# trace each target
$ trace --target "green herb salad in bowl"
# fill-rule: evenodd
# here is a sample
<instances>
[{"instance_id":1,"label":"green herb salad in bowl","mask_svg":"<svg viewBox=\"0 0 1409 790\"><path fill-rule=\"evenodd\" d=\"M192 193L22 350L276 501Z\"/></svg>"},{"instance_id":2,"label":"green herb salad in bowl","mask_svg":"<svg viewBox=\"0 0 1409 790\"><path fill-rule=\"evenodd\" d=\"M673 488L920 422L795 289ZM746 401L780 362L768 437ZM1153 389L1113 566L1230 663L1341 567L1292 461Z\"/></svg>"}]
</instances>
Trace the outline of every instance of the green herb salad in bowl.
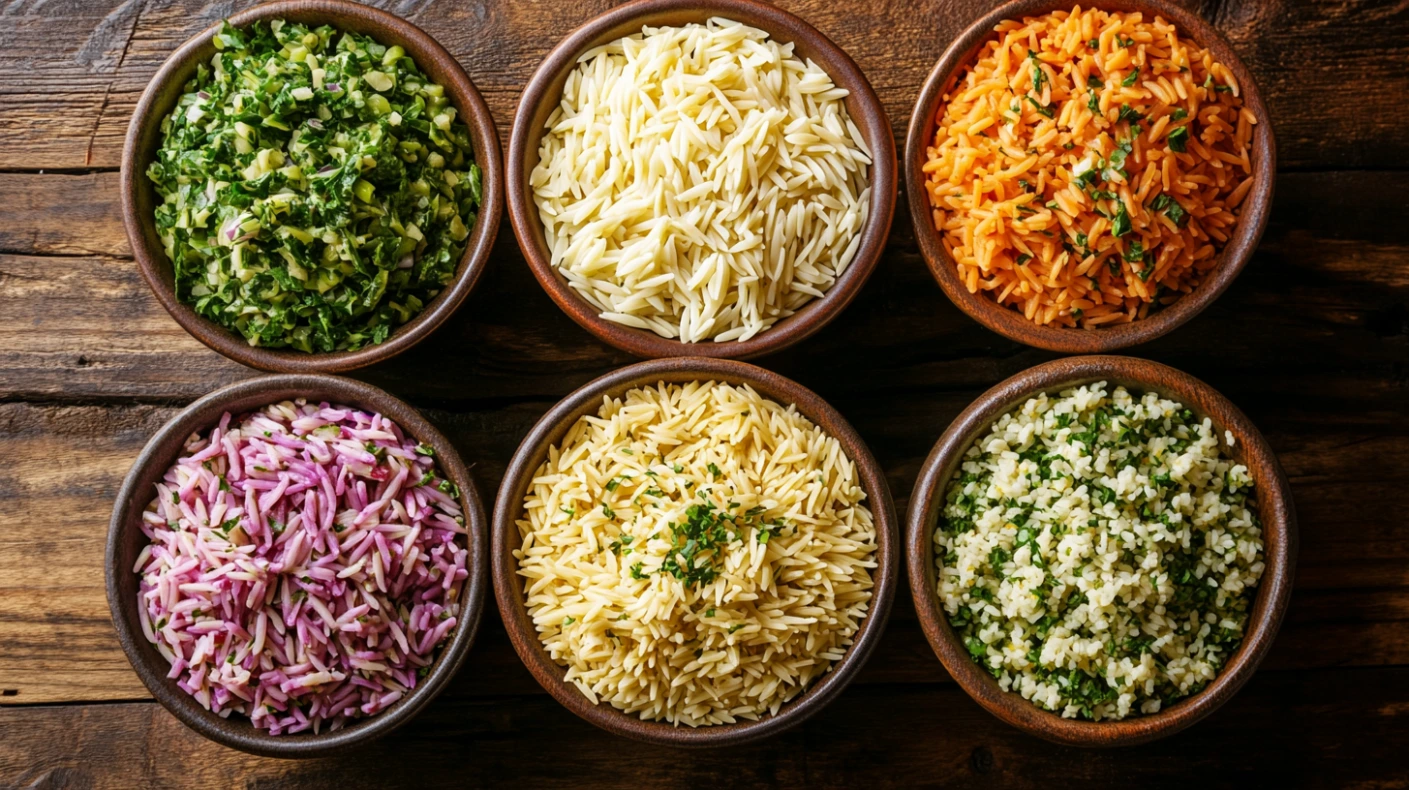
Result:
<instances>
[{"instance_id":1,"label":"green herb salad in bowl","mask_svg":"<svg viewBox=\"0 0 1409 790\"><path fill-rule=\"evenodd\" d=\"M169 310L199 339L242 362L269 369L309 368L293 358L337 357L329 369L355 368L401 350L429 332L462 300L488 251L499 209L491 178L497 175L497 139L482 102L452 58L418 29L383 12L346 3L320 3L322 17L259 7L219 25L176 54L154 81L133 121L161 117L160 129L130 131L127 169L143 174L150 184L134 184L136 175L123 173L130 236L150 242L137 256ZM150 140L148 158L130 150L143 135ZM171 268L154 275L141 252ZM440 313L417 332L408 327L429 312ZM193 326L188 313L222 327ZM144 194L152 205L143 220L139 209ZM133 233L132 216L152 225ZM400 346L375 356L382 344Z\"/></svg>"}]
</instances>

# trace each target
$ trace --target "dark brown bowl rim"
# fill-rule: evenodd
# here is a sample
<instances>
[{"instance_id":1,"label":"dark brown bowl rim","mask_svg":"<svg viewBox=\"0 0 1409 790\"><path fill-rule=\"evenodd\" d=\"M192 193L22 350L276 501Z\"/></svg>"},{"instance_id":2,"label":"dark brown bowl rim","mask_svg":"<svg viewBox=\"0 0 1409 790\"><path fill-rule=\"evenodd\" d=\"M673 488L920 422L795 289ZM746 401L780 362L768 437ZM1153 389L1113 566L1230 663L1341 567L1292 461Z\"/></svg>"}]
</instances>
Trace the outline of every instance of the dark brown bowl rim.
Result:
<instances>
[{"instance_id":1,"label":"dark brown bowl rim","mask_svg":"<svg viewBox=\"0 0 1409 790\"><path fill-rule=\"evenodd\" d=\"M925 461L910 500L907 516L907 567L916 611L928 641L947 670L971 697L1000 719L1031 734L1065 745L1092 747L1128 746L1156 740L1188 727L1219 708L1247 682L1272 645L1291 596L1299 533L1289 485L1273 451L1255 425L1233 404L1207 384L1183 372L1152 361L1122 356L1086 356L1061 359L1031 367L984 392L952 422ZM1054 393L1066 388L1103 380L1143 391L1152 390L1181 401L1198 415L1210 417L1219 433L1229 429L1237 442L1231 454L1248 467L1256 487L1259 514L1263 527L1265 569L1249 619L1249 629L1239 648L1206 689L1154 714L1115 721L1090 722L1064 718L1041 709L1014 692L1004 692L987 672L974 663L952 629L937 596L932 534L948 481L969 447L997 418L1038 392Z\"/></svg>"},{"instance_id":2,"label":"dark brown bowl rim","mask_svg":"<svg viewBox=\"0 0 1409 790\"><path fill-rule=\"evenodd\" d=\"M471 133L475 159L482 172L482 199L477 219L452 280L417 316L392 332L384 342L354 351L314 353L249 346L243 337L199 315L177 299L171 280L171 265L156 233L150 207L154 205L155 189L144 175L161 141L160 125L180 93L172 88L172 102L162 102L162 95L169 85L184 85L199 64L207 61L214 51L212 40L222 23L217 23L186 42L170 56L152 78L136 106L125 139L121 165L120 196L126 234L140 270L162 306L191 335L211 349L235 361L260 370L291 373L334 373L356 369L392 358L423 340L455 313L485 269L502 214L502 164L498 133L486 103L457 60L419 27L389 13L346 0L283 0L253 7L228 18L238 28L260 20L282 18L296 21L325 23L370 35L382 43L402 45L421 70L444 87Z\"/></svg>"},{"instance_id":3,"label":"dark brown bowl rim","mask_svg":"<svg viewBox=\"0 0 1409 790\"><path fill-rule=\"evenodd\" d=\"M898 521L884 473L857 432L843 416L812 391L773 372L742 362L722 359L679 357L638 362L595 379L560 401L537 422L515 452L499 488L493 516L491 559L496 600L503 622L518 655L542 687L562 705L585 720L612 733L644 742L685 747L716 747L738 745L775 735L803 722L835 699L859 672L883 634L900 572ZM873 595L869 611L846 654L825 674L775 714L754 721L694 728L641 719L605 704L594 704L563 677L566 671L548 656L529 617L512 552L521 544L516 522L522 513L525 492L550 445L559 441L580 416L596 412L605 396L618 397L629 389L659 383L711 380L748 385L764 396L784 404L795 404L799 412L837 439L856 467L873 513L878 540Z\"/></svg>"},{"instance_id":4,"label":"dark brown bowl rim","mask_svg":"<svg viewBox=\"0 0 1409 790\"><path fill-rule=\"evenodd\" d=\"M105 551L106 593L118 640L134 670L155 699L184 724L214 742L257 755L287 758L309 758L342 752L392 732L414 717L443 690L466 660L484 610L487 591L487 520L474 480L451 442L408 404L380 389L353 379L317 374L287 374L251 378L216 390L184 408L151 437L125 477L110 520ZM273 736L254 728L245 717L233 713L228 720L208 711L166 677L171 666L144 637L138 618L136 602L137 575L123 558L124 543L140 546L138 520L152 498L152 488L179 455L186 439L194 432L211 429L227 409L237 414L279 401L301 397L372 410L393 419L407 435L433 447L438 469L460 489L459 500L465 516L469 552L461 618L421 685L385 711L333 732Z\"/></svg>"},{"instance_id":5,"label":"dark brown bowl rim","mask_svg":"<svg viewBox=\"0 0 1409 790\"><path fill-rule=\"evenodd\" d=\"M888 117L869 81L851 57L820 31L796 15L756 0L635 0L609 10L580 26L554 47L529 80L517 107L509 143L506 169L508 213L517 241L536 279L560 309L599 340L640 358L682 357L753 358L789 347L814 334L840 314L856 297L880 260L894 216L897 172L896 148ZM644 25L677 25L717 16L730 18L764 30L777 40L794 42L797 55L813 59L841 86L851 91L845 102L850 115L872 152L870 209L859 247L847 269L823 295L747 341L685 343L603 319L596 308L575 292L552 264L528 180L537 158L542 123L534 120L551 94L555 107L562 82L582 51L639 30Z\"/></svg>"},{"instance_id":6,"label":"dark brown bowl rim","mask_svg":"<svg viewBox=\"0 0 1409 790\"><path fill-rule=\"evenodd\" d=\"M1239 81L1245 106L1258 118L1252 142L1255 184L1244 200L1236 228L1219 254L1215 270L1195 290L1142 320L1090 330L1038 325L1011 308L998 304L985 293L971 294L963 284L934 224L922 169L927 148L934 137L937 113L950 84L959 71L992 36L994 27L1001 21L1073 8L1071 0L1012 0L980 18L950 44L924 83L908 126L904 164L907 193L917 242L930 271L951 301L974 320L1010 340L1053 351L1078 354L1105 353L1151 341L1181 326L1216 300L1234 281L1250 259L1264 231L1270 215L1276 168L1276 148L1269 114L1254 79L1224 36L1212 25L1197 15L1164 0L1101 0L1094 8L1111 11L1137 11L1158 15L1175 24L1183 34L1211 50L1215 59L1229 68Z\"/></svg>"}]
</instances>

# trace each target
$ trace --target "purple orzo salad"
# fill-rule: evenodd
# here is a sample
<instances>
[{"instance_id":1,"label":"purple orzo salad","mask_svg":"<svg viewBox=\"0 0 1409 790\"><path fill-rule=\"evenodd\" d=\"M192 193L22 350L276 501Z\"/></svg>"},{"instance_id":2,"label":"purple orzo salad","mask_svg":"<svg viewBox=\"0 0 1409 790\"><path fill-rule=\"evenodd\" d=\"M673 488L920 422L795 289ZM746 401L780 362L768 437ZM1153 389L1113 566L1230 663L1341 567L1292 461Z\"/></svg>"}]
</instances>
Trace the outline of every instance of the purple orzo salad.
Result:
<instances>
[{"instance_id":1,"label":"purple orzo salad","mask_svg":"<svg viewBox=\"0 0 1409 790\"><path fill-rule=\"evenodd\" d=\"M156 486L156 498L144 515L143 530L151 540L136 562L143 632L171 664L170 678L212 712L245 714L255 727L277 734L338 729L353 720L380 712L414 689L431 665L437 648L458 622L467 554L464 522L455 485L438 474L430 446L419 445L388 418L354 409L299 401L274 404L234 422L228 412L209 436L192 435L183 455Z\"/></svg>"}]
</instances>

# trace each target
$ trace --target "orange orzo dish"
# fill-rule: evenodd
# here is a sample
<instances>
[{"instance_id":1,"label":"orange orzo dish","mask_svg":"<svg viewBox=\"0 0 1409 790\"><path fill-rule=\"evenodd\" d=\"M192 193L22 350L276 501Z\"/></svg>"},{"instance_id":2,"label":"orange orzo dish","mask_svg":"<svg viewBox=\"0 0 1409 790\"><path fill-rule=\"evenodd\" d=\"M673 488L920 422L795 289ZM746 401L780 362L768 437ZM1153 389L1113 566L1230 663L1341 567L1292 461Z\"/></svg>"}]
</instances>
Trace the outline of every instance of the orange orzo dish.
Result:
<instances>
[{"instance_id":1,"label":"orange orzo dish","mask_svg":"<svg viewBox=\"0 0 1409 790\"><path fill-rule=\"evenodd\" d=\"M1194 289L1216 264L1218 252L1236 224L1238 208L1254 183L1249 144L1257 118L1244 107L1235 75L1158 16L1149 22L1140 14L1076 9L1002 23L946 95L924 169L935 223L968 291L982 291L1039 324L1086 328L1141 319L1155 304L1166 304Z\"/></svg>"}]
</instances>

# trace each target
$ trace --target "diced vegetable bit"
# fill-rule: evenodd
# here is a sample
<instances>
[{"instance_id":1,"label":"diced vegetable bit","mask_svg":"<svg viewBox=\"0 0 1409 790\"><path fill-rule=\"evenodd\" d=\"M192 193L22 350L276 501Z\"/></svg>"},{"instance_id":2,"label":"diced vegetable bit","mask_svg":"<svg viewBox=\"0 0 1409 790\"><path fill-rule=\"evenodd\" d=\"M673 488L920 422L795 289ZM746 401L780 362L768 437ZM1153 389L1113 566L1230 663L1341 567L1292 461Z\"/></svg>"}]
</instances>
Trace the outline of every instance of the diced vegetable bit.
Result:
<instances>
[{"instance_id":1,"label":"diced vegetable bit","mask_svg":"<svg viewBox=\"0 0 1409 790\"><path fill-rule=\"evenodd\" d=\"M481 200L481 173L472 159L471 138L441 86L432 83L400 47L388 47L360 34L275 20L237 29L226 23L215 38L217 53L198 70L162 126L163 142L147 173L162 200L155 210L156 227L173 267L177 297L199 314L241 334L251 345L314 352L353 350L384 341L394 329L417 315L453 278Z\"/></svg>"}]
</instances>

